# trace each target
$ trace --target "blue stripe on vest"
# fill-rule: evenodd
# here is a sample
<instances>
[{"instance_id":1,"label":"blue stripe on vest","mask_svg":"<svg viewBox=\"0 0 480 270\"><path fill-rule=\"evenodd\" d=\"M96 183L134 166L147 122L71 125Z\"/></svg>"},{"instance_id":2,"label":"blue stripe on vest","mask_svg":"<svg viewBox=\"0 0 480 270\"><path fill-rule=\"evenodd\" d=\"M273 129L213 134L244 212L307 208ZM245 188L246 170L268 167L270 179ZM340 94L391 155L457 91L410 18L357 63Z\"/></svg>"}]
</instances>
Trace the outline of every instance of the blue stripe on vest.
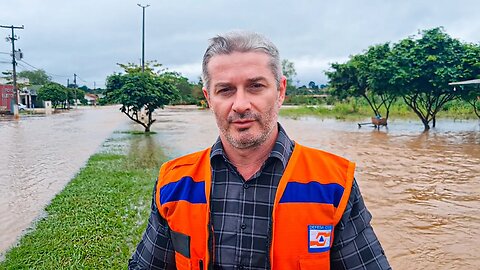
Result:
<instances>
[{"instance_id":1,"label":"blue stripe on vest","mask_svg":"<svg viewBox=\"0 0 480 270\"><path fill-rule=\"evenodd\" d=\"M191 203L206 203L205 186L205 182L195 182L191 177L185 176L187 177L182 177L179 181L170 183L160 188L160 203L163 204L174 201L178 201L182 200L187 201Z\"/></svg>"},{"instance_id":2,"label":"blue stripe on vest","mask_svg":"<svg viewBox=\"0 0 480 270\"><path fill-rule=\"evenodd\" d=\"M344 191L344 188L340 185L335 183L327 184L323 184L316 182L303 183L293 182L289 182L286 187L282 197L279 203L319 203L332 204L337 208L339 204Z\"/></svg>"}]
</instances>

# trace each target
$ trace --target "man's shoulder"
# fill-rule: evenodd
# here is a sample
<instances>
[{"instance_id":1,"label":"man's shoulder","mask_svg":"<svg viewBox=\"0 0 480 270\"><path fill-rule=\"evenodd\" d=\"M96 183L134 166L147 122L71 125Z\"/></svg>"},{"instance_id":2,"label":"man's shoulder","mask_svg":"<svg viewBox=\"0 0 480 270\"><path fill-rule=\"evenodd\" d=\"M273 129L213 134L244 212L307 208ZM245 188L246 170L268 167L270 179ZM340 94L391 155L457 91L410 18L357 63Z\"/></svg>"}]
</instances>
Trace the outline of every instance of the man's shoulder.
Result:
<instances>
[{"instance_id":1,"label":"man's shoulder","mask_svg":"<svg viewBox=\"0 0 480 270\"><path fill-rule=\"evenodd\" d=\"M168 161L163 164L161 170L161 174L163 170L163 172L166 173L177 168L197 164L200 160L202 158L208 158L210 152L210 148L208 148L203 150L192 153L182 156L176 158Z\"/></svg>"},{"instance_id":2,"label":"man's shoulder","mask_svg":"<svg viewBox=\"0 0 480 270\"><path fill-rule=\"evenodd\" d=\"M323 150L315 148L313 148L296 143L296 146L299 146L303 155L306 155L312 158L319 159L317 158L332 160L343 163L350 163L351 161L339 155Z\"/></svg>"}]
</instances>

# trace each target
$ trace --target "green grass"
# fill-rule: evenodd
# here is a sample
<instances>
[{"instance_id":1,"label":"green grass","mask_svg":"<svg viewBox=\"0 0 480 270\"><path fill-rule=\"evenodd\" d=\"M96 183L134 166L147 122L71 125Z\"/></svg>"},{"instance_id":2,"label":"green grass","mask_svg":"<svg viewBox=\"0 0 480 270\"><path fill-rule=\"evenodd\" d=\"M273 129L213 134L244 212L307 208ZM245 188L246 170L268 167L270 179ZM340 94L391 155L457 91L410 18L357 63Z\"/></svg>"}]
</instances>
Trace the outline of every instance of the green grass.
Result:
<instances>
[{"instance_id":1,"label":"green grass","mask_svg":"<svg viewBox=\"0 0 480 270\"><path fill-rule=\"evenodd\" d=\"M154 146L154 141L150 136L122 135L126 137L118 141L123 145L123 153L114 148L115 140L108 140L106 148L90 158L86 165L68 185L52 201L46 208L47 216L37 222L36 228L22 238L18 246L10 250L0 265L0 269L125 269L128 261L145 228L150 209L151 196L154 183L161 162L165 160L160 149ZM114 149L113 154L109 148Z\"/></svg>"},{"instance_id":2,"label":"green grass","mask_svg":"<svg viewBox=\"0 0 480 270\"><path fill-rule=\"evenodd\" d=\"M364 99L351 99L347 102L337 102L330 106L322 105L305 105L297 107L285 107L280 111L280 115L288 117L297 118L303 116L311 116L351 120L358 120L373 116L373 112ZM472 107L465 102L455 100L446 104L437 115L437 117L453 118L458 119L477 119ZM408 106L401 101L398 101L391 105L389 118L417 119L418 117ZM384 111L381 111L382 115L386 115Z\"/></svg>"},{"instance_id":3,"label":"green grass","mask_svg":"<svg viewBox=\"0 0 480 270\"><path fill-rule=\"evenodd\" d=\"M135 135L151 135L156 134L158 133L154 131L146 132L137 130L133 130L131 131L117 131L114 133L119 133Z\"/></svg>"}]
</instances>

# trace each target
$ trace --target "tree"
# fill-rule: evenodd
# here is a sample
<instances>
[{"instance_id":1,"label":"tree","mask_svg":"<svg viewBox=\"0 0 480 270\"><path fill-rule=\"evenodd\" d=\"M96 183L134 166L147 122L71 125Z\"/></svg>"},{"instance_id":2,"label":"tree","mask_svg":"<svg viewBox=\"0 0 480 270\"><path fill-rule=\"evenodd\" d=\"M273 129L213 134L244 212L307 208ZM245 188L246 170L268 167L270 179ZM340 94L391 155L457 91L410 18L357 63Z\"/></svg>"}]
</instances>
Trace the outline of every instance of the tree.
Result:
<instances>
[{"instance_id":1,"label":"tree","mask_svg":"<svg viewBox=\"0 0 480 270\"><path fill-rule=\"evenodd\" d=\"M81 86L77 88L80 89L84 91L85 92L91 92L91 89L89 88L85 85Z\"/></svg>"},{"instance_id":2,"label":"tree","mask_svg":"<svg viewBox=\"0 0 480 270\"><path fill-rule=\"evenodd\" d=\"M314 81L311 81L308 83L308 87L311 89L315 89L315 90L319 89L318 85L316 85Z\"/></svg>"},{"instance_id":3,"label":"tree","mask_svg":"<svg viewBox=\"0 0 480 270\"><path fill-rule=\"evenodd\" d=\"M460 94L449 87L448 83L475 77L480 73L480 49L478 44L465 44L456 39L452 38L445 33L441 27L420 32L419 36L413 36L402 40L391 47L388 43L371 47L362 54L351 56L349 61L343 64L334 63L331 67L333 71L325 72L330 80L330 85L336 95L342 98L350 96L361 96L365 98L375 114L380 114L380 107L385 107L387 119L390 105L394 102L396 97L401 96L406 104L410 107L421 120L426 130L430 129L430 122L434 128L436 124L436 115L447 102L457 97Z\"/></svg>"},{"instance_id":4,"label":"tree","mask_svg":"<svg viewBox=\"0 0 480 270\"><path fill-rule=\"evenodd\" d=\"M385 112L385 118L389 118L389 111L391 104L395 101L397 94L393 89L393 86L389 84L389 80L392 68L388 58L390 54L390 47L388 43L380 45L372 46L362 54L351 56L349 61L343 64L333 63L331 66L332 71L327 71L326 74L329 78L333 93L340 98L344 99L350 96L359 97L363 97L367 102L375 115L381 115L382 107Z\"/></svg>"},{"instance_id":5,"label":"tree","mask_svg":"<svg viewBox=\"0 0 480 270\"><path fill-rule=\"evenodd\" d=\"M477 79L480 78L480 44L464 44L465 53L464 54L463 69L468 69L473 71L470 73L476 75ZM480 83L476 83L472 83L461 85L459 91L461 98L471 105L474 111L478 118L480 118Z\"/></svg>"},{"instance_id":6,"label":"tree","mask_svg":"<svg viewBox=\"0 0 480 270\"><path fill-rule=\"evenodd\" d=\"M451 88L448 84L450 82L464 80L474 76L475 67L480 62L479 57L473 58L469 54L471 52L466 44L462 44L459 40L452 38L440 27L420 32L420 36L407 38L394 45L392 51L392 58L394 63L393 76L390 82L397 86L402 95L404 101L415 113L421 120L424 125L425 130L429 130L431 121L434 128L436 124L436 115L447 102L457 97L458 93Z\"/></svg>"},{"instance_id":7,"label":"tree","mask_svg":"<svg viewBox=\"0 0 480 270\"><path fill-rule=\"evenodd\" d=\"M151 125L157 120L152 118L152 114L156 109L161 108L178 98L178 91L172 83L169 75L165 75L164 70L153 70L161 66L158 64L146 63L144 73L141 66L130 63L128 64L117 64L123 68L125 73L115 73L107 77L106 90L107 100L122 104L120 110L132 120L145 128L145 132L149 132Z\"/></svg>"},{"instance_id":8,"label":"tree","mask_svg":"<svg viewBox=\"0 0 480 270\"><path fill-rule=\"evenodd\" d=\"M295 68L294 63L289 61L288 59L283 59L281 63L282 65L282 71L283 75L287 78L287 86L286 90L287 94L290 94L295 91L296 88L294 84L293 84L295 77L297 74Z\"/></svg>"},{"instance_id":9,"label":"tree","mask_svg":"<svg viewBox=\"0 0 480 270\"><path fill-rule=\"evenodd\" d=\"M192 94L194 85L189 82L187 78L176 72L170 72L172 71L163 73L163 75L166 79L170 81L178 91L178 95L176 100L174 100L175 105L176 104L193 104L195 103L195 99Z\"/></svg>"},{"instance_id":10,"label":"tree","mask_svg":"<svg viewBox=\"0 0 480 270\"><path fill-rule=\"evenodd\" d=\"M67 88L62 85L59 84L54 82L50 82L42 86L38 91L38 98L44 101L51 101L52 103L52 107L55 108L61 104L66 100L68 95L67 92Z\"/></svg>"},{"instance_id":11,"label":"tree","mask_svg":"<svg viewBox=\"0 0 480 270\"><path fill-rule=\"evenodd\" d=\"M458 87L457 85L455 90L459 91L461 99L465 101L471 105L474 111L478 118L480 118L480 82L476 82L478 83L470 83L460 84Z\"/></svg>"},{"instance_id":12,"label":"tree","mask_svg":"<svg viewBox=\"0 0 480 270\"><path fill-rule=\"evenodd\" d=\"M18 77L26 78L30 79L29 80L30 85L44 85L50 82L51 81L51 77L47 75L45 71L41 69L33 71L22 71L17 74Z\"/></svg>"}]
</instances>

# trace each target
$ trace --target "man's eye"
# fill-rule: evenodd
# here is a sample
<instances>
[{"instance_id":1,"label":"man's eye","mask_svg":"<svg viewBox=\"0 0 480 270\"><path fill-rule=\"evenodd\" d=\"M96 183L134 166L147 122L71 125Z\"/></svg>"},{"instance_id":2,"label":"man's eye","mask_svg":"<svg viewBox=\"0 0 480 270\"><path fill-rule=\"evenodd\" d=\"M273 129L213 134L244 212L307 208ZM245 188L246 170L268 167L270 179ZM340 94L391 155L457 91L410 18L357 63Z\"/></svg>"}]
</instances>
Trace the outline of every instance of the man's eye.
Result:
<instances>
[{"instance_id":1,"label":"man's eye","mask_svg":"<svg viewBox=\"0 0 480 270\"><path fill-rule=\"evenodd\" d=\"M221 88L217 90L217 93L220 94L224 95L232 92L232 88Z\"/></svg>"},{"instance_id":2,"label":"man's eye","mask_svg":"<svg viewBox=\"0 0 480 270\"><path fill-rule=\"evenodd\" d=\"M264 88L265 86L263 84L259 83L255 83L251 85L250 88L256 90L260 90Z\"/></svg>"}]
</instances>

